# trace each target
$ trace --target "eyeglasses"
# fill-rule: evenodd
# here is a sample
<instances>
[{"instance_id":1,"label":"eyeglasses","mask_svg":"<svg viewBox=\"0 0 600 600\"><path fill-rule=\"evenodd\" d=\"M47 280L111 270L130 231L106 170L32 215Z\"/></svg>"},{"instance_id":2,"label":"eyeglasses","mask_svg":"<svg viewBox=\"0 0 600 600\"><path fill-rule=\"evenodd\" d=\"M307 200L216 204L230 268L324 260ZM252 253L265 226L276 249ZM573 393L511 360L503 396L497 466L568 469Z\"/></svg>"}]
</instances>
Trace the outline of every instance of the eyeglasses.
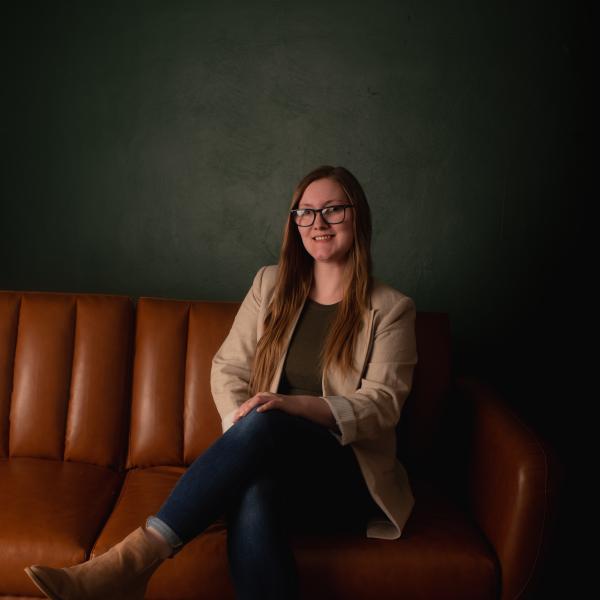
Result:
<instances>
[{"instance_id":1,"label":"eyeglasses","mask_svg":"<svg viewBox=\"0 0 600 600\"><path fill-rule=\"evenodd\" d=\"M320 213L322 218L329 224L335 224L343 222L345 218L345 208L354 208L353 205L348 204L346 205L341 205L329 206L319 209L312 209L308 208L302 209L294 209L290 211L290 213L294 219L295 223L302 227L312 226L316 217L316 213Z\"/></svg>"}]
</instances>

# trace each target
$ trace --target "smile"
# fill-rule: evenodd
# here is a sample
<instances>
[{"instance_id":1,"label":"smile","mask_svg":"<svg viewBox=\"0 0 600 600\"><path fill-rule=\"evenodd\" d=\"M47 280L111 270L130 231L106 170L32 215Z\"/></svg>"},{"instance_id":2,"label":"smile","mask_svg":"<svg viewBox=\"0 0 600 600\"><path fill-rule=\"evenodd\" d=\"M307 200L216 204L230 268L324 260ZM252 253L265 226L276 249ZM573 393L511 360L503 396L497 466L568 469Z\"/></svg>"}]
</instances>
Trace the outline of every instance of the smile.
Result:
<instances>
[{"instance_id":1,"label":"smile","mask_svg":"<svg viewBox=\"0 0 600 600\"><path fill-rule=\"evenodd\" d=\"M323 236L319 236L312 238L316 241L326 241L335 236L331 235L325 235Z\"/></svg>"}]
</instances>

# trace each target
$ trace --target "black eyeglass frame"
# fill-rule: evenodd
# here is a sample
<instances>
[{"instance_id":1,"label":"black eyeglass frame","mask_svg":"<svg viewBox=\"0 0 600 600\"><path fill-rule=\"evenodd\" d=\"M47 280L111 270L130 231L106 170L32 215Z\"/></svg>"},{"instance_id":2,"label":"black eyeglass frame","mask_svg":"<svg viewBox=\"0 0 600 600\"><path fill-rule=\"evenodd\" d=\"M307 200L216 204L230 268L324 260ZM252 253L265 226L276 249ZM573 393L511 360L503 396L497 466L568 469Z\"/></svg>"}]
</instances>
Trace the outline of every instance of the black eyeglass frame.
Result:
<instances>
[{"instance_id":1,"label":"black eyeglass frame","mask_svg":"<svg viewBox=\"0 0 600 600\"><path fill-rule=\"evenodd\" d=\"M312 212L313 218L311 223L307 225L302 225L298 223L294 220L295 224L300 227L309 227L313 225L316 219L316 214L321 212L321 217L329 224L337 224L341 223L345 221L345 208L354 208L354 205L350 204L346 204L344 205L333 205L324 207L320 209L306 208L298 209L294 209L290 210L290 215L295 218L299 210L304 211L308 211ZM344 208L344 214L342 220L334 223L330 223L323 215L322 211L333 208Z\"/></svg>"}]
</instances>

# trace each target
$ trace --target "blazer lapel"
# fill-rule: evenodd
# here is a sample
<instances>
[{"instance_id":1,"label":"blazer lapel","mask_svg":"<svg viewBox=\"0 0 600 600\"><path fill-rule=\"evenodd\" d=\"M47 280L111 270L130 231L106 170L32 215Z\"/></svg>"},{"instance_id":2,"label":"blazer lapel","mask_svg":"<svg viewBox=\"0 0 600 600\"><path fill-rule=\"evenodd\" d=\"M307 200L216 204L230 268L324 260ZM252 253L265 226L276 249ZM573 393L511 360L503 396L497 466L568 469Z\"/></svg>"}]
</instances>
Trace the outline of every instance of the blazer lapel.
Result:
<instances>
[{"instance_id":1,"label":"blazer lapel","mask_svg":"<svg viewBox=\"0 0 600 600\"><path fill-rule=\"evenodd\" d=\"M366 362L373 332L374 308L369 308L364 311L362 321L362 326L357 338L355 349L354 366L356 370L349 376L341 372L335 365L323 372L322 379L322 395L345 395L352 394L360 387L363 374L366 367Z\"/></svg>"}]
</instances>

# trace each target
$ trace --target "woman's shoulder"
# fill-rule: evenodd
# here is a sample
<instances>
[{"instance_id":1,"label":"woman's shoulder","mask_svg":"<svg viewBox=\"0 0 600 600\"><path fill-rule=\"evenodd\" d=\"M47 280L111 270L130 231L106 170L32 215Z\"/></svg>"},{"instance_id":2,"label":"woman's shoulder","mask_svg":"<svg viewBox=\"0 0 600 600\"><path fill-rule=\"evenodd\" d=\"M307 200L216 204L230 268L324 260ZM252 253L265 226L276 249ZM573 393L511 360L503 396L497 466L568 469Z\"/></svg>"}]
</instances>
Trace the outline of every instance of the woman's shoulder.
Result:
<instances>
[{"instance_id":1,"label":"woman's shoulder","mask_svg":"<svg viewBox=\"0 0 600 600\"><path fill-rule=\"evenodd\" d=\"M275 284L278 266L279 265L276 264L272 265L265 265L259 268L255 275L254 274L253 286L255 293L260 297L264 296L265 292L272 290Z\"/></svg>"},{"instance_id":2,"label":"woman's shoulder","mask_svg":"<svg viewBox=\"0 0 600 600\"><path fill-rule=\"evenodd\" d=\"M380 279L375 277L372 278L373 284L371 294L371 302L373 308L385 310L400 303L413 304L414 306L414 301L410 296Z\"/></svg>"},{"instance_id":3,"label":"woman's shoulder","mask_svg":"<svg viewBox=\"0 0 600 600\"><path fill-rule=\"evenodd\" d=\"M262 286L272 287L275 283L277 275L278 269L278 264L273 264L269 265L265 265L259 269L259 274L262 270Z\"/></svg>"},{"instance_id":4,"label":"woman's shoulder","mask_svg":"<svg viewBox=\"0 0 600 600\"><path fill-rule=\"evenodd\" d=\"M278 269L278 264L269 264L271 265L266 265L260 268L264 270L264 272L263 277L267 277L269 279L275 279Z\"/></svg>"}]
</instances>

